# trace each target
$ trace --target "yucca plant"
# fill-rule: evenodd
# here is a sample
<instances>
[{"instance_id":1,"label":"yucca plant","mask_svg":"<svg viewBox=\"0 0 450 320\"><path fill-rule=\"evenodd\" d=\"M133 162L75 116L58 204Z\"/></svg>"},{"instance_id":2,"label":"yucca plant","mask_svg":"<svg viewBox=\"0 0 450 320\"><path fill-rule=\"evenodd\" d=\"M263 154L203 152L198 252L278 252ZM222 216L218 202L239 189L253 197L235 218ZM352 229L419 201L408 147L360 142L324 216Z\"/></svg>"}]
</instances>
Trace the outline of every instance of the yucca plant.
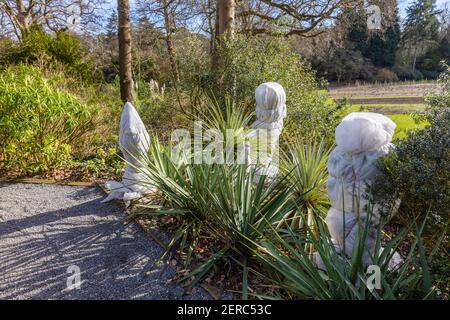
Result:
<instances>
[{"instance_id":1,"label":"yucca plant","mask_svg":"<svg viewBox=\"0 0 450 320\"><path fill-rule=\"evenodd\" d=\"M261 177L255 185L254 170L249 170L243 165L235 166L220 166L221 173L218 182L218 188L213 191L209 190L211 208L210 215L211 220L207 229L209 234L220 240L223 246L217 255L213 255L210 259L187 276L198 275L203 275L218 257L225 259L231 258L243 268L243 277L242 290L243 298L247 299L248 289L247 276L249 263L258 248L255 244L270 227L275 226L282 218L296 207L295 203L289 196L290 190L282 187L280 183L266 183L265 177ZM197 281L201 277L196 277Z\"/></svg>"},{"instance_id":2,"label":"yucca plant","mask_svg":"<svg viewBox=\"0 0 450 320\"><path fill-rule=\"evenodd\" d=\"M201 233L203 223L210 218L211 206L210 193L215 194L219 179L223 179L223 175L231 174L238 167L234 165L226 166L221 165L197 164L186 164L192 162L193 153L188 155L185 164L178 164L172 161L173 150L170 144L166 147L160 144L157 138L152 138L149 154L145 164L146 170L142 170L148 176L148 182L153 184L161 191L166 201L163 207L156 207L150 204L140 206L151 210L152 214L177 214L183 216L183 224L177 232L171 244L181 243L186 245L188 236L195 236ZM195 108L195 114L191 114L191 121L202 121L202 129L214 129L222 134L224 141L215 141L221 143L225 146L232 142L234 152L237 144L242 143L245 138L245 129L251 117L240 109L227 97L224 107L220 106L214 97L206 97L207 108ZM227 135L227 129L232 131L232 136ZM194 144L190 147L196 152Z\"/></svg>"},{"instance_id":3,"label":"yucca plant","mask_svg":"<svg viewBox=\"0 0 450 320\"><path fill-rule=\"evenodd\" d=\"M191 286L203 278L219 259L232 259L242 266L244 276L243 293L245 298L247 293L247 272L248 260L253 257L257 248L253 243L259 239L270 226L278 224L288 213L297 207L294 201L290 196L290 188L282 183L283 179L276 182L266 183L264 176L255 183L254 170L249 170L247 166L235 164L230 165L222 164L176 164L171 161L171 148L162 146L157 139L153 137L146 166L142 172L146 174L149 182L156 186L162 194L165 200L163 204L142 204L140 214L151 215L171 215L178 216L182 222L169 244L168 249L174 249L176 244L186 258L186 264L190 263L196 240L200 235L206 235L211 238L215 245L216 250L206 262L202 263L181 280L193 279Z\"/></svg>"},{"instance_id":4,"label":"yucca plant","mask_svg":"<svg viewBox=\"0 0 450 320\"><path fill-rule=\"evenodd\" d=\"M244 132L250 121L252 114L247 112L242 108L239 107L236 102L229 97L225 98L224 106L221 106L215 98L207 96L207 104L206 108L195 108L196 114L192 115L192 120L197 121L202 121L207 129L214 129L220 131L226 136L226 130L232 130L237 133L240 133L243 137Z\"/></svg>"},{"instance_id":5,"label":"yucca plant","mask_svg":"<svg viewBox=\"0 0 450 320\"><path fill-rule=\"evenodd\" d=\"M279 183L266 184L263 176L255 185L253 170L249 171L245 165L188 164L177 167L166 162L171 160L167 154L160 154L158 150L163 150L154 145L151 149L158 154L156 158L165 160L161 161L150 160L148 166L149 179L153 182L162 193L166 201L163 205L143 204L141 208L152 209L143 214L156 215L177 215L182 217L183 222L181 226L175 233L169 247L178 243L183 246L179 249L185 251L186 257L191 257L194 244L188 242L203 234L207 234L218 245L217 250L207 261L203 263L181 280L193 279L191 286L203 278L219 259L233 259L243 266L244 279L243 290L244 297L246 297L247 288L246 279L248 259L254 256L254 252L257 248L253 243L267 230L269 225L274 225L297 206L289 196L289 190L283 187Z\"/></svg>"},{"instance_id":6,"label":"yucca plant","mask_svg":"<svg viewBox=\"0 0 450 320\"><path fill-rule=\"evenodd\" d=\"M384 246L384 250L380 250L382 234L381 227L377 231L376 247L372 256L373 264L380 268L381 290L371 289L367 286L370 274L366 274L366 270L362 260L369 228L368 223L361 225L356 237L352 257L345 257L336 248L323 221L320 218L317 222L318 237L306 237L293 230L288 224L281 230L272 229L272 239L266 238L262 241L257 257L265 266L264 275L257 273L278 289L278 294L271 298L310 299L341 299L356 300L379 299L401 299L416 298L427 299L433 297L434 289L431 285L428 264L423 244L421 240L421 235L425 222L418 228L416 224L411 224L416 234L414 240L404 261L396 270L388 270L389 262L397 249L411 229L404 229L396 236L388 241ZM311 243L317 250L314 257L304 250L306 243ZM319 269L315 262L319 257L323 264L323 270Z\"/></svg>"},{"instance_id":7,"label":"yucca plant","mask_svg":"<svg viewBox=\"0 0 450 320\"><path fill-rule=\"evenodd\" d=\"M194 108L195 113L190 116L192 122L201 123L201 129L215 132L220 134L220 140L216 137L215 143L222 143L223 148L227 148L226 160L227 163L234 162L228 157L232 155L234 160L240 147L242 152L246 138L246 130L253 114L247 112L233 100L229 97L225 97L224 101L224 105L220 105L214 96L206 96L206 106ZM202 145L205 146L210 143L208 141L201 141Z\"/></svg>"},{"instance_id":8,"label":"yucca plant","mask_svg":"<svg viewBox=\"0 0 450 320\"><path fill-rule=\"evenodd\" d=\"M202 227L209 218L210 206L207 195L204 191L212 188L217 185L217 167L205 164L191 165L186 163L173 161L173 149L171 145L165 146L160 143L157 137L151 136L148 157L145 158L144 169L139 169L146 175L147 181L140 181L140 183L147 183L155 186L160 192L164 200L162 204L155 204L151 202L138 205L136 215L146 215L150 216L165 215L170 215L179 217L182 223L176 231L165 252L162 258L178 244L180 252L187 252L187 262L188 264L195 244L187 242L190 237L194 239L202 232Z\"/></svg>"},{"instance_id":9,"label":"yucca plant","mask_svg":"<svg viewBox=\"0 0 450 320\"><path fill-rule=\"evenodd\" d=\"M315 223L318 218L325 216L330 204L326 189L327 177L327 163L331 148L325 144L323 140L319 142L313 139L305 141L298 137L291 138L287 144L287 151L282 151L281 172L286 178L284 183L292 186L292 196L297 199L301 199L299 206L293 213L285 217L283 223L288 222L291 228L307 233L308 229L316 233ZM307 249L312 253L313 247L309 243Z\"/></svg>"}]
</instances>

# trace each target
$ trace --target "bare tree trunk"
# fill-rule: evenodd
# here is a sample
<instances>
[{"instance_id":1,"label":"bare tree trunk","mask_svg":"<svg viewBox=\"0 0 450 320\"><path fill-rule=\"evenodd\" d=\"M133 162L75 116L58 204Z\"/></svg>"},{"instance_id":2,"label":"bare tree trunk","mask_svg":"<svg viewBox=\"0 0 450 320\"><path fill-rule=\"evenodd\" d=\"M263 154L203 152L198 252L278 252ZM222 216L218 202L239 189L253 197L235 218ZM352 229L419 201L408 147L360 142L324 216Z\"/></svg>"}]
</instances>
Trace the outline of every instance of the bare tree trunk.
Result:
<instances>
[{"instance_id":1,"label":"bare tree trunk","mask_svg":"<svg viewBox=\"0 0 450 320\"><path fill-rule=\"evenodd\" d=\"M129 9L129 0L118 0L118 34L119 44L120 88L121 98L123 102L133 102L133 90L132 67L131 42L131 27Z\"/></svg>"},{"instance_id":2,"label":"bare tree trunk","mask_svg":"<svg viewBox=\"0 0 450 320\"><path fill-rule=\"evenodd\" d=\"M213 0L208 0L205 7L203 9L206 14L208 23L209 32L211 36L210 38L209 47L209 52L212 57L213 51L214 53L215 39L215 29L216 31L215 25L216 21L210 13L212 9L213 5Z\"/></svg>"},{"instance_id":3,"label":"bare tree trunk","mask_svg":"<svg viewBox=\"0 0 450 320\"><path fill-rule=\"evenodd\" d=\"M219 64L220 57L219 56L218 50L220 38L219 31L219 0L218 0L216 6L216 13L215 17L214 34L212 35L213 43L213 47L212 45L213 50L211 54L211 64L212 70L216 70L218 68Z\"/></svg>"},{"instance_id":4,"label":"bare tree trunk","mask_svg":"<svg viewBox=\"0 0 450 320\"><path fill-rule=\"evenodd\" d=\"M173 26L169 11L169 1L167 0L163 0L163 8L165 24L166 34L166 42L169 58L169 60L174 77L173 77L176 82L179 82L179 78L178 67L176 62L173 44L172 30Z\"/></svg>"},{"instance_id":5,"label":"bare tree trunk","mask_svg":"<svg viewBox=\"0 0 450 320\"><path fill-rule=\"evenodd\" d=\"M17 19L22 39L29 33L30 29L30 27L28 21L28 17L25 6L23 2L23 0L16 0L17 12Z\"/></svg>"},{"instance_id":6,"label":"bare tree trunk","mask_svg":"<svg viewBox=\"0 0 450 320\"><path fill-rule=\"evenodd\" d=\"M232 36L234 29L235 13L235 9L236 5L235 0L217 0L216 18L215 31L215 42L214 51L212 55L212 66L213 70L219 66L220 62L220 56L217 51L220 46L220 42L225 38Z\"/></svg>"},{"instance_id":7,"label":"bare tree trunk","mask_svg":"<svg viewBox=\"0 0 450 320\"><path fill-rule=\"evenodd\" d=\"M219 14L219 21L218 25L219 29L219 35L221 36L226 34L231 35L234 29L235 11L236 4L234 0L218 0L219 5L218 10L219 8L218 16Z\"/></svg>"},{"instance_id":8,"label":"bare tree trunk","mask_svg":"<svg viewBox=\"0 0 450 320\"><path fill-rule=\"evenodd\" d=\"M414 74L416 70L417 58L417 43L414 50L413 61L412 70Z\"/></svg>"}]
</instances>

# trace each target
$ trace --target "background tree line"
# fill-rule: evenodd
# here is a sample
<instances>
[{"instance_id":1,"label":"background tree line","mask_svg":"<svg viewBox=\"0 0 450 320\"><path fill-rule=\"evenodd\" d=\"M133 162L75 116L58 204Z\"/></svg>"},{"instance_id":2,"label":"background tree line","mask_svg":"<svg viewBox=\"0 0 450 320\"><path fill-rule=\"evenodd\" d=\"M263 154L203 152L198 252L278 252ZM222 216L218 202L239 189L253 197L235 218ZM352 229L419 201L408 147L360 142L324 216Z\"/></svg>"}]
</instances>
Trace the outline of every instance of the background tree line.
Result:
<instances>
[{"instance_id":1,"label":"background tree line","mask_svg":"<svg viewBox=\"0 0 450 320\"><path fill-rule=\"evenodd\" d=\"M382 28L378 30L372 30L367 27L367 15L362 4L350 10L342 12L341 18L336 25L332 27L333 32L321 35L315 39L300 40L298 47L301 52L303 48L308 48L304 54L318 72L330 81L351 81L355 80L376 81L416 80L429 79L436 79L442 69L441 61L449 61L449 7L438 9L434 0L419 0L412 2L406 10L406 17L400 18L398 10L398 1L389 0L387 1L373 1L369 3L378 5L381 9L382 16L381 21Z\"/></svg>"},{"instance_id":2,"label":"background tree line","mask_svg":"<svg viewBox=\"0 0 450 320\"><path fill-rule=\"evenodd\" d=\"M162 83L179 82L186 44L192 41L198 42L202 62L212 69L217 68L219 63L220 38L228 33L248 36L275 37L289 38L294 51L311 64L319 76L333 82L351 81L355 80L382 81L435 79L442 70L440 62L449 59L449 7L437 8L435 0L416 0L407 8L405 17L401 18L398 11L398 1L327 0L310 1L302 0L291 1L279 0L193 0L136 0L130 9L133 64L133 77L145 80L154 79ZM115 3L109 3L107 11L103 0L81 0L77 1L49 0L0 0L1 38L24 44L30 42L37 30L58 35L68 31L68 22L73 12L73 6L79 7L80 25L69 33L77 38L88 51L98 76L110 83L118 73L117 11ZM366 6L375 4L381 8L381 30L368 29Z\"/></svg>"}]
</instances>

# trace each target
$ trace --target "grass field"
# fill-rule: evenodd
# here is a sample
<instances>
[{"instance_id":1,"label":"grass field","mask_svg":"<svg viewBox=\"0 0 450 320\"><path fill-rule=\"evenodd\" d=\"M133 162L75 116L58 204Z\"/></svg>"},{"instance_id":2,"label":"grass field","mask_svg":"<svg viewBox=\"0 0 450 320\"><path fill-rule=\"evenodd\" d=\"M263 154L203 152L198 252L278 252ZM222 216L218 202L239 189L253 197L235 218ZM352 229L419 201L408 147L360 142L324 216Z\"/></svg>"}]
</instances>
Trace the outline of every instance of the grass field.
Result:
<instances>
[{"instance_id":1,"label":"grass field","mask_svg":"<svg viewBox=\"0 0 450 320\"><path fill-rule=\"evenodd\" d=\"M393 103L395 104L359 104L362 108L371 112L375 112L385 114L403 114L408 113L406 114L422 111L425 106L425 104L397 104Z\"/></svg>"},{"instance_id":2,"label":"grass field","mask_svg":"<svg viewBox=\"0 0 450 320\"><path fill-rule=\"evenodd\" d=\"M408 82L404 83L400 82L395 84L359 85L333 86L328 88L328 92L330 97L336 100L341 100L346 99L352 104L359 105L370 111L386 114L402 114L416 112L425 106L425 96L436 94L440 92L440 88L437 82L424 82L414 83Z\"/></svg>"},{"instance_id":3,"label":"grass field","mask_svg":"<svg viewBox=\"0 0 450 320\"><path fill-rule=\"evenodd\" d=\"M394 139L404 138L408 130L426 127L426 123L416 123L411 114L422 110L425 106L425 97L429 95L436 94L440 92L439 85L435 82L429 81L427 82L410 82L390 84L381 84L333 86L328 88L329 96L336 100L347 99L352 105L359 106L364 110L385 114L390 117L397 125L396 133Z\"/></svg>"},{"instance_id":4,"label":"grass field","mask_svg":"<svg viewBox=\"0 0 450 320\"><path fill-rule=\"evenodd\" d=\"M334 86L330 86L328 89L330 96L336 99L346 98L351 100L356 99L387 99L398 98L399 100L403 99L422 98L431 94L436 94L441 91L437 82L417 83L415 84L398 82L394 84L378 85L356 85Z\"/></svg>"},{"instance_id":5,"label":"grass field","mask_svg":"<svg viewBox=\"0 0 450 320\"><path fill-rule=\"evenodd\" d=\"M394 140L397 139L401 139L406 137L407 135L407 131L410 130L418 129L423 128L425 127L427 123L425 122L421 122L417 123L412 116L413 115L407 114L396 114L392 115L388 115L388 117L392 119L397 125L396 131L394 136Z\"/></svg>"}]
</instances>

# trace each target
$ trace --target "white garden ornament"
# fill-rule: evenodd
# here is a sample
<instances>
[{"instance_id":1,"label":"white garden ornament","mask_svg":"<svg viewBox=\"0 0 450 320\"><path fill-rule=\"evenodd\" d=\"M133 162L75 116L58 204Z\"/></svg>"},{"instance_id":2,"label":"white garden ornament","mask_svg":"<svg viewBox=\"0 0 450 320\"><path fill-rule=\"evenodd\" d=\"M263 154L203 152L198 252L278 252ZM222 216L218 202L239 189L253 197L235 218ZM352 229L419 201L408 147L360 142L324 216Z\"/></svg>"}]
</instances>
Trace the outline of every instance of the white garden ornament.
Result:
<instances>
[{"instance_id":1,"label":"white garden ornament","mask_svg":"<svg viewBox=\"0 0 450 320\"><path fill-rule=\"evenodd\" d=\"M362 262L367 266L372 264L371 256L375 253L376 231L380 223L380 213L381 205L370 203L367 192L369 188L379 172L376 165L376 160L385 155L394 147L391 142L396 126L392 120L380 114L373 113L355 112L345 117L336 129L336 142L337 146L330 155L328 166L329 177L328 182L328 192L332 205L326 218L327 225L333 240L339 250L345 250L346 257L351 257L358 228L358 219L363 228L368 218L370 227ZM401 258L396 252L390 263L391 270L401 263Z\"/></svg>"},{"instance_id":2,"label":"white garden ornament","mask_svg":"<svg viewBox=\"0 0 450 320\"><path fill-rule=\"evenodd\" d=\"M256 104L256 116L257 120L253 123L252 128L253 128L247 136L249 140L246 144L247 165L257 165L256 173L256 177L261 176L266 176L270 179L274 179L278 172L278 154L279 138L282 132L284 119L286 116L286 95L284 89L280 84L273 82L267 82L258 86L255 92Z\"/></svg>"},{"instance_id":3,"label":"white garden ornament","mask_svg":"<svg viewBox=\"0 0 450 320\"><path fill-rule=\"evenodd\" d=\"M125 171L121 182L111 181L106 182L105 186L112 191L107 198L102 201L105 202L115 199L121 199L128 205L131 200L139 198L144 194L155 190L155 187L147 183L148 179L143 172L145 169L145 161L149 147L150 139L149 135L138 113L131 103L127 102L124 107L121 117L119 133L119 146L127 163Z\"/></svg>"}]
</instances>

